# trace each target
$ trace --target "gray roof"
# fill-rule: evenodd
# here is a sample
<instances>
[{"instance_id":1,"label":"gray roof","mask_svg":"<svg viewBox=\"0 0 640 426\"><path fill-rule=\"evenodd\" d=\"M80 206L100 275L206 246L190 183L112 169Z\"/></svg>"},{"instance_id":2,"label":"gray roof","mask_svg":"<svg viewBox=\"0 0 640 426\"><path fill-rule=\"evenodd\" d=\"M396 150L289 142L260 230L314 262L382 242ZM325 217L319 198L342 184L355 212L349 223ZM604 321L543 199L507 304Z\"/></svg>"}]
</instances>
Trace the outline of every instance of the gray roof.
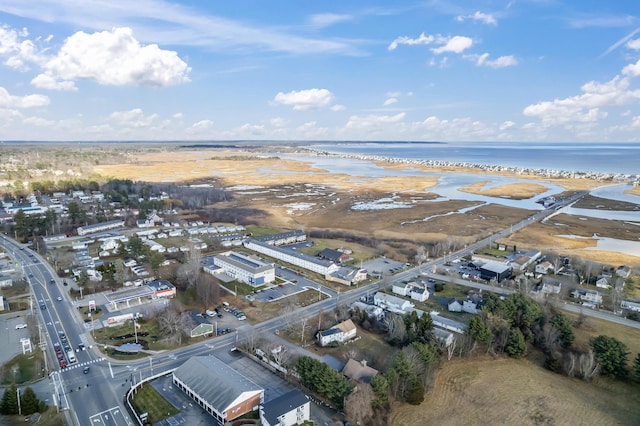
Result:
<instances>
[{"instance_id":1,"label":"gray roof","mask_svg":"<svg viewBox=\"0 0 640 426\"><path fill-rule=\"evenodd\" d=\"M495 262L488 262L481 266L481 269L491 272L499 274L503 273L511 269L509 266L501 263Z\"/></svg>"},{"instance_id":2,"label":"gray roof","mask_svg":"<svg viewBox=\"0 0 640 426\"><path fill-rule=\"evenodd\" d=\"M278 417L291 411L309 402L308 397L298 390L293 390L263 405L263 415L272 426L278 424Z\"/></svg>"},{"instance_id":3,"label":"gray roof","mask_svg":"<svg viewBox=\"0 0 640 426\"><path fill-rule=\"evenodd\" d=\"M221 413L226 410L233 401L243 392L263 391L263 389L247 378L242 375L214 356L196 356L191 358L173 372L173 376L188 386L191 390Z\"/></svg>"}]
</instances>

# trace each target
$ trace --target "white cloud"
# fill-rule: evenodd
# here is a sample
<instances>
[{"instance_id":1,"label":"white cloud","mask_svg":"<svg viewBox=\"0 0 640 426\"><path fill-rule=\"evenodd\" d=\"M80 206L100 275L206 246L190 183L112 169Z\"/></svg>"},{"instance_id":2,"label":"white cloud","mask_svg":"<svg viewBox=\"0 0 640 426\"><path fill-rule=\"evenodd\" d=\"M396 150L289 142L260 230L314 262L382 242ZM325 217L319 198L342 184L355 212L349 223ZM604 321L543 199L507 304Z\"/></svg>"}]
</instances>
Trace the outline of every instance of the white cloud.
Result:
<instances>
[{"instance_id":1,"label":"white cloud","mask_svg":"<svg viewBox=\"0 0 640 426\"><path fill-rule=\"evenodd\" d=\"M398 102L398 99L393 97L386 99L383 104L385 106L391 105Z\"/></svg>"},{"instance_id":2,"label":"white cloud","mask_svg":"<svg viewBox=\"0 0 640 426\"><path fill-rule=\"evenodd\" d=\"M626 47L631 49L634 50L640 50L640 38L638 39L629 40L626 44Z\"/></svg>"},{"instance_id":3,"label":"white cloud","mask_svg":"<svg viewBox=\"0 0 640 426\"><path fill-rule=\"evenodd\" d=\"M488 25L497 25L497 21L492 14L487 14L477 11L471 15L458 15L455 19L460 22L469 19L481 22Z\"/></svg>"},{"instance_id":4,"label":"white cloud","mask_svg":"<svg viewBox=\"0 0 640 426\"><path fill-rule=\"evenodd\" d=\"M335 104L330 107L331 110L335 112L346 110L348 108L344 105L339 104Z\"/></svg>"},{"instance_id":5,"label":"white cloud","mask_svg":"<svg viewBox=\"0 0 640 426\"><path fill-rule=\"evenodd\" d=\"M28 108L44 106L49 104L50 100L47 96L36 94L21 96L10 95L6 88L0 87L0 108Z\"/></svg>"},{"instance_id":6,"label":"white cloud","mask_svg":"<svg viewBox=\"0 0 640 426\"><path fill-rule=\"evenodd\" d=\"M309 20L310 24L315 27L319 28L323 28L339 23L348 21L354 18L350 15L340 14L326 13L321 14L316 14L311 16Z\"/></svg>"},{"instance_id":7,"label":"white cloud","mask_svg":"<svg viewBox=\"0 0 640 426\"><path fill-rule=\"evenodd\" d=\"M197 130L197 131L209 129L213 127L214 123L212 120L204 119L206 120L201 120L196 122L191 125L190 129Z\"/></svg>"},{"instance_id":8,"label":"white cloud","mask_svg":"<svg viewBox=\"0 0 640 426\"><path fill-rule=\"evenodd\" d=\"M634 64L630 64L624 67L622 71L623 74L632 77L636 77L640 75L640 60L639 60Z\"/></svg>"},{"instance_id":9,"label":"white cloud","mask_svg":"<svg viewBox=\"0 0 640 426\"><path fill-rule=\"evenodd\" d=\"M181 120L184 116L185 115L181 112L177 112L179 113L174 113L172 116L172 118L179 120Z\"/></svg>"},{"instance_id":10,"label":"white cloud","mask_svg":"<svg viewBox=\"0 0 640 426\"><path fill-rule=\"evenodd\" d=\"M31 82L35 85L41 84L46 88L74 88L73 81L84 79L94 80L101 85L166 86L189 81L188 76L190 69L178 56L176 52L161 49L155 44L143 46L135 39L130 28L114 28L113 30L90 34L78 32L66 39L58 54L43 64L44 72Z\"/></svg>"},{"instance_id":11,"label":"white cloud","mask_svg":"<svg viewBox=\"0 0 640 426\"><path fill-rule=\"evenodd\" d=\"M455 37L448 38L443 46L436 48L431 49L435 54L439 54L447 52L460 53L469 48L473 46L473 39L463 36L453 36Z\"/></svg>"},{"instance_id":12,"label":"white cloud","mask_svg":"<svg viewBox=\"0 0 640 426\"><path fill-rule=\"evenodd\" d=\"M273 101L275 105L289 105L293 106L293 110L300 111L314 110L329 106L334 101L334 95L329 90L313 88L308 90L292 91L288 93L279 92L275 97Z\"/></svg>"},{"instance_id":13,"label":"white cloud","mask_svg":"<svg viewBox=\"0 0 640 426\"><path fill-rule=\"evenodd\" d=\"M515 126L516 123L512 121L505 121L499 126L499 130L502 131L506 130Z\"/></svg>"},{"instance_id":14,"label":"white cloud","mask_svg":"<svg viewBox=\"0 0 640 426\"><path fill-rule=\"evenodd\" d=\"M51 76L46 74L39 74L31 80L31 84L36 87L44 89L53 90L74 91L78 90L73 81L59 81L55 79Z\"/></svg>"},{"instance_id":15,"label":"white cloud","mask_svg":"<svg viewBox=\"0 0 640 426\"><path fill-rule=\"evenodd\" d=\"M403 36L397 38L388 46L388 50L394 50L400 45L428 45L435 41L435 37L431 35L427 36L423 33L419 37L414 39L409 37Z\"/></svg>"},{"instance_id":16,"label":"white cloud","mask_svg":"<svg viewBox=\"0 0 640 426\"><path fill-rule=\"evenodd\" d=\"M582 123L593 122L606 118L608 113L600 110L600 108L614 106L622 106L632 101L640 99L640 90L629 90L630 82L628 78L617 76L608 82L604 83L592 81L585 84L581 87L583 94L567 98L541 102L527 106L523 112L527 116L539 118L544 126L560 125L572 122Z\"/></svg>"},{"instance_id":17,"label":"white cloud","mask_svg":"<svg viewBox=\"0 0 640 426\"><path fill-rule=\"evenodd\" d=\"M23 124L41 127L50 127L54 125L55 123L54 121L46 119L39 117L28 117L23 120Z\"/></svg>"},{"instance_id":18,"label":"white cloud","mask_svg":"<svg viewBox=\"0 0 640 426\"><path fill-rule=\"evenodd\" d=\"M42 59L42 54L31 40L26 39L28 32L25 28L19 32L7 26L2 26L0 29L0 55L7 57L5 64L14 69L25 71L29 69L27 62L40 62Z\"/></svg>"},{"instance_id":19,"label":"white cloud","mask_svg":"<svg viewBox=\"0 0 640 426\"><path fill-rule=\"evenodd\" d=\"M151 125L154 120L158 118L158 114L145 115L143 110L139 108L136 108L131 110L114 112L110 114L109 119L122 127L135 128L146 127Z\"/></svg>"},{"instance_id":20,"label":"white cloud","mask_svg":"<svg viewBox=\"0 0 640 426\"><path fill-rule=\"evenodd\" d=\"M374 128L378 128L387 124L400 122L404 119L406 114L403 112L392 116L388 115L378 115L356 116L351 116L345 127L349 129L365 130Z\"/></svg>"},{"instance_id":21,"label":"white cloud","mask_svg":"<svg viewBox=\"0 0 640 426\"><path fill-rule=\"evenodd\" d=\"M87 28L97 31L116 26L134 27L141 40L154 43L187 46L204 46L208 49L225 53L236 52L246 55L247 51L272 51L308 55L320 53L334 53L350 55L362 54L358 46L363 40L333 39L320 39L299 36L292 32L277 26L261 25L243 20L234 20L207 13L197 2L192 5L180 4L163 0L137 0L124 3L120 1L36 0L3 0L0 4L0 11L26 19L64 24L71 28Z\"/></svg>"},{"instance_id":22,"label":"white cloud","mask_svg":"<svg viewBox=\"0 0 640 426\"><path fill-rule=\"evenodd\" d=\"M475 62L476 66L484 66L494 68L501 68L505 67L514 66L518 64L517 60L514 56L510 55L506 56L501 56L494 60L489 60L489 53L484 53L480 55L466 55L465 58L471 60Z\"/></svg>"}]
</instances>

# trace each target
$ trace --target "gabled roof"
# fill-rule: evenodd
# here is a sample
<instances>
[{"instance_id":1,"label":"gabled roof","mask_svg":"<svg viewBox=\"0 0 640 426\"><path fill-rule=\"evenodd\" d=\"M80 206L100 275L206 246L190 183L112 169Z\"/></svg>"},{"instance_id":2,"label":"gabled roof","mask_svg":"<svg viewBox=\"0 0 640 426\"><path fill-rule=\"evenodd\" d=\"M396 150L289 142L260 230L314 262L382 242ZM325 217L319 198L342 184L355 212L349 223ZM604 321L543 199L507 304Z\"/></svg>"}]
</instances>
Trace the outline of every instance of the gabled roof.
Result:
<instances>
[{"instance_id":1,"label":"gabled roof","mask_svg":"<svg viewBox=\"0 0 640 426\"><path fill-rule=\"evenodd\" d=\"M342 371L342 374L350 379L357 381L361 381L369 383L373 377L380 373L379 371L373 368L368 366L365 361L357 361L353 359L349 359L346 364Z\"/></svg>"},{"instance_id":2,"label":"gabled roof","mask_svg":"<svg viewBox=\"0 0 640 426\"><path fill-rule=\"evenodd\" d=\"M309 399L303 393L298 390L293 390L275 399L264 404L262 408L264 418L268 421L270 425L274 425L278 424L278 417L292 411L305 404L309 403Z\"/></svg>"},{"instance_id":3,"label":"gabled roof","mask_svg":"<svg viewBox=\"0 0 640 426\"><path fill-rule=\"evenodd\" d=\"M221 413L225 411L244 393L258 393L264 390L214 356L195 356L190 358L173 372L173 376L185 384L194 392Z\"/></svg>"},{"instance_id":4,"label":"gabled roof","mask_svg":"<svg viewBox=\"0 0 640 426\"><path fill-rule=\"evenodd\" d=\"M335 327L345 333L346 333L355 329L357 328L351 319L348 319L336 325Z\"/></svg>"}]
</instances>

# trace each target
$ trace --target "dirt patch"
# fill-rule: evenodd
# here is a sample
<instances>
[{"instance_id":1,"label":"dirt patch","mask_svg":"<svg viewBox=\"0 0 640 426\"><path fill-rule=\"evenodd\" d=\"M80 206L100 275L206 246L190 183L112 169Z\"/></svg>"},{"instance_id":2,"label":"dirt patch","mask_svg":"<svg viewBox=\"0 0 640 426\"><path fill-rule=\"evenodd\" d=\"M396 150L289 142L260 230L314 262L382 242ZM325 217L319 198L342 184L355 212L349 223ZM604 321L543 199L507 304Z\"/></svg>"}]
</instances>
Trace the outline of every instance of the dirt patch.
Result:
<instances>
[{"instance_id":1,"label":"dirt patch","mask_svg":"<svg viewBox=\"0 0 640 426\"><path fill-rule=\"evenodd\" d=\"M517 183L502 185L486 189L482 189L491 181L482 181L465 187L459 188L460 191L479 195L502 198L514 199L518 200L525 199L529 199L547 191L549 189L541 184L527 183Z\"/></svg>"},{"instance_id":2,"label":"dirt patch","mask_svg":"<svg viewBox=\"0 0 640 426\"><path fill-rule=\"evenodd\" d=\"M394 410L391 417L391 425L465 425L488 424L550 425L601 424L634 424L640 414L640 395L633 385L605 380L590 384L550 372L526 360L498 359L461 359L448 362L437 373L434 386L420 406L401 405Z\"/></svg>"}]
</instances>

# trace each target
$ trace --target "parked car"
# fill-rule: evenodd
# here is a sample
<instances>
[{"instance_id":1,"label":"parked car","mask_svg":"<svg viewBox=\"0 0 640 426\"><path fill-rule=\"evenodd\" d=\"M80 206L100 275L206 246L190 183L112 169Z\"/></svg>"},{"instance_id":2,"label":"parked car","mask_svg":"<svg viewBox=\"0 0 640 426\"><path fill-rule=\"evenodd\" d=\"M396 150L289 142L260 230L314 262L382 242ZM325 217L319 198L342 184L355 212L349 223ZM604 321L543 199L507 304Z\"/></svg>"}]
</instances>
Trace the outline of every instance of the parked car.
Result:
<instances>
[{"instance_id":1,"label":"parked car","mask_svg":"<svg viewBox=\"0 0 640 426\"><path fill-rule=\"evenodd\" d=\"M21 324L17 324L15 327L15 329L22 329L27 328L27 324L23 324L25 323Z\"/></svg>"}]
</instances>

